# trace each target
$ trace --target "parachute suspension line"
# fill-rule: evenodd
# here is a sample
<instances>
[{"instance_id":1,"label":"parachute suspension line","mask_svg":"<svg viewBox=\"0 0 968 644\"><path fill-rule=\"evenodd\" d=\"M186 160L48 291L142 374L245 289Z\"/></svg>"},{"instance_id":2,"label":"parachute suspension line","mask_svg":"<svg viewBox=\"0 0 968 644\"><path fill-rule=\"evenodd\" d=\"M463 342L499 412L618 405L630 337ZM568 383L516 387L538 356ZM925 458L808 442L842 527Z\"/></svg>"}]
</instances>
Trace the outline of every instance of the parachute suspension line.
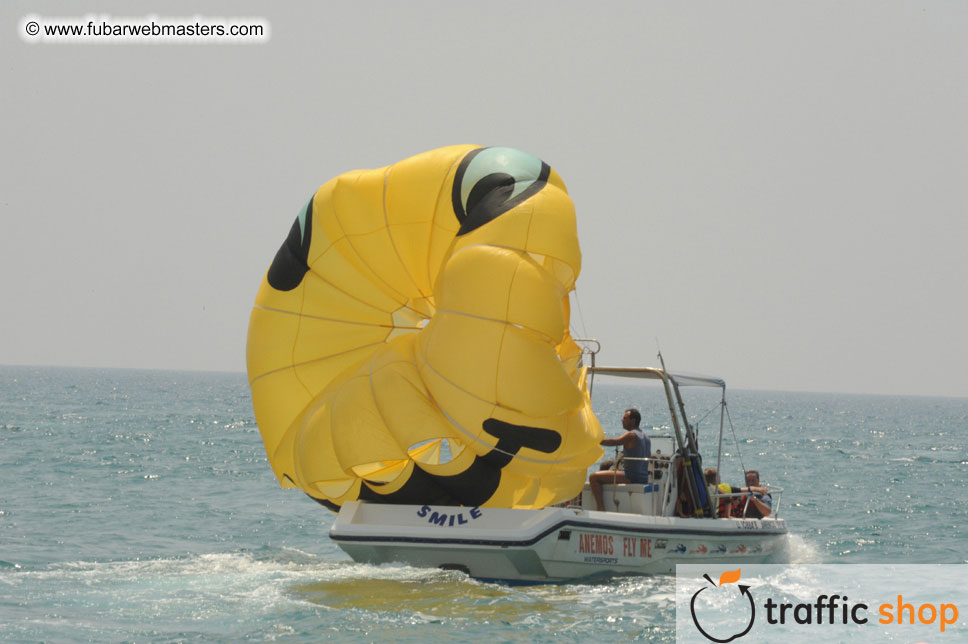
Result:
<instances>
[{"instance_id":1,"label":"parachute suspension line","mask_svg":"<svg viewBox=\"0 0 968 644\"><path fill-rule=\"evenodd\" d=\"M698 444L699 436L699 432L701 424L715 411L720 408L725 401L721 403L717 403L707 411L704 415L693 422L694 433L695 433L697 442ZM722 423L722 413L721 415L721 425Z\"/></svg>"},{"instance_id":2,"label":"parachute suspension line","mask_svg":"<svg viewBox=\"0 0 968 644\"><path fill-rule=\"evenodd\" d=\"M735 431L728 408L724 400L723 405L726 412L727 419L728 419L730 428L737 451L740 460L744 475L744 482L746 471L745 464L743 460L741 451L738 439L736 438Z\"/></svg>"},{"instance_id":3,"label":"parachute suspension line","mask_svg":"<svg viewBox=\"0 0 968 644\"><path fill-rule=\"evenodd\" d=\"M578 337L586 338L588 336L584 321L581 307L580 302L578 295L577 286L575 286L572 291L577 310L579 315L579 319L581 326L581 334L574 334Z\"/></svg>"},{"instance_id":4,"label":"parachute suspension line","mask_svg":"<svg viewBox=\"0 0 968 644\"><path fill-rule=\"evenodd\" d=\"M721 477L721 466L722 448L724 425L724 420L727 410L727 406L725 396L725 386L722 390L722 398L720 404L720 417L719 440L718 445L716 470Z\"/></svg>"},{"instance_id":5,"label":"parachute suspension line","mask_svg":"<svg viewBox=\"0 0 968 644\"><path fill-rule=\"evenodd\" d=\"M702 417L695 421L695 426L697 426L701 423L705 421L714 411L721 408L722 402L717 402L714 406L709 409Z\"/></svg>"}]
</instances>

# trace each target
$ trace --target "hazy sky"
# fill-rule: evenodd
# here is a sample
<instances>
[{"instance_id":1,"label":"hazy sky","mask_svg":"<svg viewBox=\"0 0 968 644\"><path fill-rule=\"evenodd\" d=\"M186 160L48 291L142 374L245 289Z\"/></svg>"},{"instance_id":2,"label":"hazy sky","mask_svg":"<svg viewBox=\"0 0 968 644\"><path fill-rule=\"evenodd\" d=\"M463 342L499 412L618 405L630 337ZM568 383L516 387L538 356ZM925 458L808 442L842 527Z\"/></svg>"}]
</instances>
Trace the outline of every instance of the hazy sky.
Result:
<instances>
[{"instance_id":1,"label":"hazy sky","mask_svg":"<svg viewBox=\"0 0 968 644\"><path fill-rule=\"evenodd\" d=\"M737 388L968 396L968 6L963 2L398 2L232 3L158 2L6 2L0 5L0 149L3 154L0 243L0 363L243 371L248 316L261 278L304 202L325 180L350 169L382 166L431 148L458 143L513 146L534 153L560 171L576 203L584 262L572 327L603 342L600 364L654 364L657 337L669 367L718 375ZM17 30L26 16L260 16L272 26L268 44L27 44Z\"/></svg>"}]
</instances>

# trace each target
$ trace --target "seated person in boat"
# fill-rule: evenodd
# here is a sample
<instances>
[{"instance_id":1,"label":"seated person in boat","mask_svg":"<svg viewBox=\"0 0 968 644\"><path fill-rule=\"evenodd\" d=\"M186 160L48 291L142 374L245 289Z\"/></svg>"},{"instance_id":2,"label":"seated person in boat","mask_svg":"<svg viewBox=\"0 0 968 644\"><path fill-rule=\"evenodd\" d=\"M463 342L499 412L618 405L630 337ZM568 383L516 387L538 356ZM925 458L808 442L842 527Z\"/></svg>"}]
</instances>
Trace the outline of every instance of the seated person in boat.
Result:
<instances>
[{"instance_id":1,"label":"seated person in boat","mask_svg":"<svg viewBox=\"0 0 968 644\"><path fill-rule=\"evenodd\" d=\"M763 518L769 516L772 511L772 499L768 492L766 487L760 485L759 474L756 470L750 470L746 472L747 487L734 487L720 482L719 475L715 468L708 468L703 472L711 499L715 493L723 495L751 494L751 496L731 496L721 497L717 505L717 515L721 518L730 517Z\"/></svg>"},{"instance_id":2,"label":"seated person in boat","mask_svg":"<svg viewBox=\"0 0 968 644\"><path fill-rule=\"evenodd\" d=\"M625 433L616 438L605 438L599 444L603 446L622 446L624 471L613 470L593 472L589 477L589 481L592 493L599 511L604 511L603 490L602 485L608 483L639 483L644 484L649 482L649 474L648 461L638 459L647 459L651 452L651 443L639 426L641 419L641 414L637 409L631 408L625 411L622 422Z\"/></svg>"},{"instance_id":3,"label":"seated person in boat","mask_svg":"<svg viewBox=\"0 0 968 644\"><path fill-rule=\"evenodd\" d=\"M715 501L717 494L722 495L727 495L732 494L733 488L729 485L721 482L719 474L716 468L707 468L704 473L709 498ZM718 517L723 518L731 516L732 512L732 506L738 502L738 499L734 499L728 496L724 496L719 498L715 508ZM740 508L737 512L741 512L741 505Z\"/></svg>"},{"instance_id":4,"label":"seated person in boat","mask_svg":"<svg viewBox=\"0 0 968 644\"><path fill-rule=\"evenodd\" d=\"M760 485L759 472L755 470L747 470L746 475L747 487L740 491L752 493L746 506L745 517L756 518L761 518L768 517L772 511L772 498L768 493L767 488Z\"/></svg>"}]
</instances>

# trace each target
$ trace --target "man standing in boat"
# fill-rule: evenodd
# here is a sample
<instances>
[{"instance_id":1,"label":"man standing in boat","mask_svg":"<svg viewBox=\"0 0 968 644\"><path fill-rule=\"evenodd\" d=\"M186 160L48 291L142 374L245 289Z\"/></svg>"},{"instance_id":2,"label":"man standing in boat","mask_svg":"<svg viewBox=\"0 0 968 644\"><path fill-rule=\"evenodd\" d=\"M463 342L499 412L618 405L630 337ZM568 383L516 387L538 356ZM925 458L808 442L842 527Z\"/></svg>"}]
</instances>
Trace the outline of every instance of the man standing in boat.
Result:
<instances>
[{"instance_id":1,"label":"man standing in boat","mask_svg":"<svg viewBox=\"0 0 968 644\"><path fill-rule=\"evenodd\" d=\"M617 438L605 438L599 444L603 446L623 446L623 463L624 471L617 470L593 472L589 477L589 481L592 493L599 511L604 511L603 492L602 484L625 483L633 483L644 484L649 482L649 471L647 458L651 456L651 445L650 441L639 427L641 420L641 414L637 409L631 408L625 411L622 422L625 433Z\"/></svg>"}]
</instances>

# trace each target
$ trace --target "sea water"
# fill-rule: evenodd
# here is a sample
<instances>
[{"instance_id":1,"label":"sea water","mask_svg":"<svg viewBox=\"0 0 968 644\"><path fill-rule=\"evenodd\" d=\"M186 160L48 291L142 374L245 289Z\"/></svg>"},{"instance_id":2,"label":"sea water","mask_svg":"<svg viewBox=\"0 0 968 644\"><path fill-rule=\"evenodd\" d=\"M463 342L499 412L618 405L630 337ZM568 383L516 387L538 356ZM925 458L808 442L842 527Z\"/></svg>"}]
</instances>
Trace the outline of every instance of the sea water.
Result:
<instances>
[{"instance_id":1,"label":"sea water","mask_svg":"<svg viewBox=\"0 0 968 644\"><path fill-rule=\"evenodd\" d=\"M500 642L675 641L674 577L625 577L597 583L515 587L477 582L458 572L355 564L326 537L335 515L297 491L280 489L267 463L244 374L191 373L20 367L0 367L0 642ZM968 399L734 391L727 399L721 468L726 482L741 483L742 467L759 469L764 482L784 488L778 509L791 531L782 560L807 563L965 563L968 513ZM595 385L593 400L608 435L617 435L624 407L643 407L644 427L660 432L670 428L633 387L605 382ZM713 465L720 436L718 393L709 389L687 411L698 423L707 466Z\"/></svg>"}]
</instances>

